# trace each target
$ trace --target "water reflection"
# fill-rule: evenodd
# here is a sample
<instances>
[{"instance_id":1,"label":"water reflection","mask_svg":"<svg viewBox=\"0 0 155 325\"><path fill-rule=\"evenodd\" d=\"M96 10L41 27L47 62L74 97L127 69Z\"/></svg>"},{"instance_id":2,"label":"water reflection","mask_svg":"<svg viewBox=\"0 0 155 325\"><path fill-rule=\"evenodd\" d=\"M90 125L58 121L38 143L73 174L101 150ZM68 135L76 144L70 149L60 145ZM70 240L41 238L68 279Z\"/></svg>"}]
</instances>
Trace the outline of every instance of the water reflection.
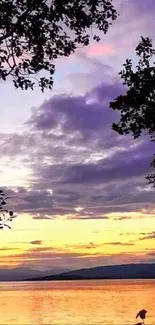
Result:
<instances>
[{"instance_id":1,"label":"water reflection","mask_svg":"<svg viewBox=\"0 0 155 325\"><path fill-rule=\"evenodd\" d=\"M66 324L70 325L79 324L136 324L135 316L137 311L145 307L148 311L146 324L151 325L155 324L155 303L153 298L155 295L155 280L149 280L95 280L93 281L36 282L0 283L0 301L1 305L0 314L0 324L41 324Z\"/></svg>"}]
</instances>

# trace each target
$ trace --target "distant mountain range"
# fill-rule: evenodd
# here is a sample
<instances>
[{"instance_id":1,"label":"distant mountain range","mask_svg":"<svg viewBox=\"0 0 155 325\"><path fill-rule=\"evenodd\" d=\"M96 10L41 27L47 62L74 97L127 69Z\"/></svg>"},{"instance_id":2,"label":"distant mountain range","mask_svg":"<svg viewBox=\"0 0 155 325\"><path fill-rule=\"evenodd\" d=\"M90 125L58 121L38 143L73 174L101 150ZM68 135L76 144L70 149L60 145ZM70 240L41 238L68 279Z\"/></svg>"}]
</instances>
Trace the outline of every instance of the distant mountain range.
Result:
<instances>
[{"instance_id":1,"label":"distant mountain range","mask_svg":"<svg viewBox=\"0 0 155 325\"><path fill-rule=\"evenodd\" d=\"M19 268L9 269L0 269L0 281L20 281L25 279L29 279L33 277L38 278L43 277L54 274L59 273L63 271L64 272L69 271L66 269L57 269L42 271L32 269L24 267L17 267Z\"/></svg>"},{"instance_id":2,"label":"distant mountain range","mask_svg":"<svg viewBox=\"0 0 155 325\"><path fill-rule=\"evenodd\" d=\"M25 280L37 281L58 280L70 280L91 279L135 279L139 278L148 279L155 279L155 263L153 264L128 264L120 265L102 266L77 270L66 272L65 272L58 274L52 274L47 276L31 278L32 279L27 279Z\"/></svg>"},{"instance_id":3,"label":"distant mountain range","mask_svg":"<svg viewBox=\"0 0 155 325\"><path fill-rule=\"evenodd\" d=\"M32 281L65 280L69 280L92 279L134 279L138 278L155 279L155 263L153 264L128 264L120 265L100 266L91 268L87 268L71 271L64 269L55 269L44 271L35 270L28 268L24 267L20 267L12 269L0 269L0 281Z\"/></svg>"}]
</instances>

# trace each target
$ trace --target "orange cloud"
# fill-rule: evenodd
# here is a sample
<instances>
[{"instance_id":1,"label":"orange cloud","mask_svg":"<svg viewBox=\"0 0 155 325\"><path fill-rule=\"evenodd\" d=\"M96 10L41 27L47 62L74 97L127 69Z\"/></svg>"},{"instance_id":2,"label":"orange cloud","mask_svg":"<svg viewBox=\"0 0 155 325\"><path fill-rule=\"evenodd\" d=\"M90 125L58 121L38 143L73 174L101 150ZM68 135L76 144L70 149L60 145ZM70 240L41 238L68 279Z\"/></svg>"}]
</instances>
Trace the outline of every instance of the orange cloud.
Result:
<instances>
[{"instance_id":1,"label":"orange cloud","mask_svg":"<svg viewBox=\"0 0 155 325\"><path fill-rule=\"evenodd\" d=\"M88 55L93 56L97 56L106 55L113 54L115 51L112 45L110 44L103 44L99 43L101 44L97 43L99 44L95 44L90 47L88 51Z\"/></svg>"}]
</instances>

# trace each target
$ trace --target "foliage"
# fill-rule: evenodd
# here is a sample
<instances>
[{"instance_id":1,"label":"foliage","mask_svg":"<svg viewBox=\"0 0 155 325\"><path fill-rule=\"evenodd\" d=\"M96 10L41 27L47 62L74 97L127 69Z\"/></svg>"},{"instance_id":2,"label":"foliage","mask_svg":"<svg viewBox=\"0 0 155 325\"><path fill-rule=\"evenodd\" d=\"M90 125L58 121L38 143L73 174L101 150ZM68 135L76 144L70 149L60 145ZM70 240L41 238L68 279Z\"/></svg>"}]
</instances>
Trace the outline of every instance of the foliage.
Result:
<instances>
[{"instance_id":1,"label":"foliage","mask_svg":"<svg viewBox=\"0 0 155 325\"><path fill-rule=\"evenodd\" d=\"M127 86L127 92L123 95L118 96L114 101L110 103L110 107L120 112L120 120L118 124L114 123L112 127L117 132L122 135L125 135L131 133L135 139L141 136L145 131L150 137L152 142L155 142L155 62L153 62L155 51L153 47L152 42L149 38L145 38L141 37L141 40L136 48L136 53L139 59L135 72L134 70L132 60L127 59L124 65L124 69L119 73L124 81L123 84ZM147 176L149 183L151 183L155 186L155 173ZM155 168L155 157L150 165Z\"/></svg>"},{"instance_id":2,"label":"foliage","mask_svg":"<svg viewBox=\"0 0 155 325\"><path fill-rule=\"evenodd\" d=\"M7 224L9 223L17 216L15 215L14 215L13 211L8 211L8 210L4 208L7 204L7 200L11 197L7 197L2 189L1 191L0 189L0 229L4 229L6 227L10 229L11 229L10 225Z\"/></svg>"},{"instance_id":3,"label":"foliage","mask_svg":"<svg viewBox=\"0 0 155 325\"><path fill-rule=\"evenodd\" d=\"M0 0L0 79L7 80L10 75L16 88L26 89L30 88L33 89L35 84L39 85L42 91L46 88L52 88L53 82L53 76L55 69L54 61L61 56L68 56L75 51L78 46L87 46L90 40L91 32L96 29L105 33L107 32L111 22L117 18L117 13L112 3L114 0L22 0ZM93 39L98 42L100 40L99 35L94 34ZM37 77L40 72L43 72L43 76Z\"/></svg>"}]
</instances>

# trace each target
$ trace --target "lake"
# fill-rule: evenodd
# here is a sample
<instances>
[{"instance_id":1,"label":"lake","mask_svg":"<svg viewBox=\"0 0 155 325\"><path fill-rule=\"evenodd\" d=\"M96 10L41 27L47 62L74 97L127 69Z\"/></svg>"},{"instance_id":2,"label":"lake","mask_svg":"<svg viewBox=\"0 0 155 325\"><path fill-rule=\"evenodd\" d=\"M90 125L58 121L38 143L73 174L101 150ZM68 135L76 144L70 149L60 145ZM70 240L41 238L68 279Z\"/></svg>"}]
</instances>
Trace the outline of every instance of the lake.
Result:
<instances>
[{"instance_id":1,"label":"lake","mask_svg":"<svg viewBox=\"0 0 155 325\"><path fill-rule=\"evenodd\" d=\"M136 323L135 315L140 309L144 308L148 311L146 323L151 325L155 324L155 280L86 280L82 281L30 282L0 282L0 324L18 324L22 325L27 324L37 325L46 324L66 324L70 325L79 324L83 325L88 324L132 324Z\"/></svg>"}]
</instances>

